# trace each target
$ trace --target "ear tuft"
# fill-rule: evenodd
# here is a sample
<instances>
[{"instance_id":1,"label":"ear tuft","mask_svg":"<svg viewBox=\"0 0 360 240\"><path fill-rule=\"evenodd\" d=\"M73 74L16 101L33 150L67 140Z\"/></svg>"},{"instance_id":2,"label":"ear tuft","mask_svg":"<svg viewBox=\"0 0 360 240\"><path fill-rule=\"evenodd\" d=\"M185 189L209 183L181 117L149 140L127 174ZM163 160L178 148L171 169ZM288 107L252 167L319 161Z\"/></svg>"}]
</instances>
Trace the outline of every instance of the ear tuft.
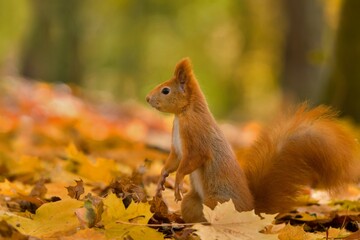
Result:
<instances>
[{"instance_id":1,"label":"ear tuft","mask_svg":"<svg viewBox=\"0 0 360 240\"><path fill-rule=\"evenodd\" d=\"M179 83L183 85L184 84L190 79L191 79L193 73L192 72L192 67L191 62L189 57L183 59L179 62L178 62L175 68L175 72L174 74Z\"/></svg>"}]
</instances>

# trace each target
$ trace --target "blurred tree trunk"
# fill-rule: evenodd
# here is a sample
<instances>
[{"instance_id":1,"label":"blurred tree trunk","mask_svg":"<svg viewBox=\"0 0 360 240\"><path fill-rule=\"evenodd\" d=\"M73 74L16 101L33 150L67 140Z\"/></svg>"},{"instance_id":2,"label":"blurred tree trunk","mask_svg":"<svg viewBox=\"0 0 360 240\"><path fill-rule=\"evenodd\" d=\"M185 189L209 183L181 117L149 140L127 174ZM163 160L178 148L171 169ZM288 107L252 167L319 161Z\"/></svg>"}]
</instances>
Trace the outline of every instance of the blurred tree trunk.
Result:
<instances>
[{"instance_id":1,"label":"blurred tree trunk","mask_svg":"<svg viewBox=\"0 0 360 240\"><path fill-rule=\"evenodd\" d=\"M285 37L285 46L283 71L281 79L281 86L283 90L285 103L294 103L301 102L305 100L310 100L310 102L317 102L322 85L320 81L320 67L319 56L321 56L322 32L324 24L322 4L318 1L310 0L283 0L287 26L287 33Z\"/></svg>"},{"instance_id":2,"label":"blurred tree trunk","mask_svg":"<svg viewBox=\"0 0 360 240\"><path fill-rule=\"evenodd\" d=\"M360 33L359 29L360 17L359 11L360 7L360 0L344 0L341 10L339 24L335 46L333 63L331 67L330 81L327 90L326 101L340 110L345 115L351 116L356 122L360 122L360 107L359 103L360 85Z\"/></svg>"},{"instance_id":3,"label":"blurred tree trunk","mask_svg":"<svg viewBox=\"0 0 360 240\"><path fill-rule=\"evenodd\" d=\"M81 1L77 0L68 1L58 0L32 0L31 3L34 12L32 27L29 32L28 38L25 42L22 55L22 60L20 68L21 74L27 77L54 82L68 82L79 83L82 78L82 68L79 55L79 47L80 31L78 19L78 13Z\"/></svg>"}]
</instances>

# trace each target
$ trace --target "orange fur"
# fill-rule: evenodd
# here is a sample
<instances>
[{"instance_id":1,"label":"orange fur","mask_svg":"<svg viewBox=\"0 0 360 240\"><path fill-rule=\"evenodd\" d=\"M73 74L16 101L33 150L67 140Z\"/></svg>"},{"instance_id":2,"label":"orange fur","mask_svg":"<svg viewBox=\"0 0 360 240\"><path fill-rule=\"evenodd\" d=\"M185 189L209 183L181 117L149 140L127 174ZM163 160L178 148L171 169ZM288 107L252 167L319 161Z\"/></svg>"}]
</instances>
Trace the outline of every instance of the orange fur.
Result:
<instances>
[{"instance_id":1,"label":"orange fur","mask_svg":"<svg viewBox=\"0 0 360 240\"><path fill-rule=\"evenodd\" d=\"M293 115L287 116L261 133L257 141L248 153L244 166L251 191L255 199L255 208L256 212L274 213L288 210L296 204L296 198L306 185L330 190L335 189L356 180L359 175L358 159L356 159L358 146L353 136L342 128L336 119L336 115L329 107L321 106L308 110L305 103Z\"/></svg>"},{"instance_id":2,"label":"orange fur","mask_svg":"<svg viewBox=\"0 0 360 240\"><path fill-rule=\"evenodd\" d=\"M213 209L218 202L223 202L232 199L238 211L250 210L254 208L258 212L276 212L286 210L295 205L295 198L304 186L317 184L328 189L339 186L354 179L359 172L351 171L356 163L354 158L357 145L353 137L344 131L334 118L332 111L325 107L318 107L312 110L307 110L305 105L301 106L294 116L279 122L276 126L264 131L258 141L250 150L243 170L239 165L231 148L218 126L209 109L205 98L193 73L189 58L185 58L176 65L174 76L169 80L155 87L146 98L150 105L161 111L175 114L171 151L162 171L156 195L161 196L165 180L169 173L176 171L175 190L175 200L182 200L181 209L184 220L190 222L205 221L202 211L202 203ZM181 188L184 177L190 175L192 189L182 199Z\"/></svg>"}]
</instances>

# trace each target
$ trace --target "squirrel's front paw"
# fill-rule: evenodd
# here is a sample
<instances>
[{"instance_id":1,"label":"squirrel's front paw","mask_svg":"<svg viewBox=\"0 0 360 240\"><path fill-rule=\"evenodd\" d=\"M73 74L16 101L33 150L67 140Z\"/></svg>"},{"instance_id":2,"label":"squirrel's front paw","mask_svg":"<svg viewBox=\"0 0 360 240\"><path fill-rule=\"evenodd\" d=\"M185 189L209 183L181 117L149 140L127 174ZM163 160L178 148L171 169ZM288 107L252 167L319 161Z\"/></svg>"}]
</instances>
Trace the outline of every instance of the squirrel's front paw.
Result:
<instances>
[{"instance_id":1,"label":"squirrel's front paw","mask_svg":"<svg viewBox=\"0 0 360 240\"><path fill-rule=\"evenodd\" d=\"M175 193L175 201L177 202L182 200L182 184L175 184L175 191L174 189Z\"/></svg>"},{"instance_id":2,"label":"squirrel's front paw","mask_svg":"<svg viewBox=\"0 0 360 240\"><path fill-rule=\"evenodd\" d=\"M167 177L168 177L169 174L165 171L163 171L160 177L159 181L157 185L156 194L157 197L161 197L162 195L162 191L166 190L165 189L164 185Z\"/></svg>"},{"instance_id":3,"label":"squirrel's front paw","mask_svg":"<svg viewBox=\"0 0 360 240\"><path fill-rule=\"evenodd\" d=\"M162 184L158 184L157 186L156 193L156 197L162 197L162 191L164 190L164 186Z\"/></svg>"}]
</instances>

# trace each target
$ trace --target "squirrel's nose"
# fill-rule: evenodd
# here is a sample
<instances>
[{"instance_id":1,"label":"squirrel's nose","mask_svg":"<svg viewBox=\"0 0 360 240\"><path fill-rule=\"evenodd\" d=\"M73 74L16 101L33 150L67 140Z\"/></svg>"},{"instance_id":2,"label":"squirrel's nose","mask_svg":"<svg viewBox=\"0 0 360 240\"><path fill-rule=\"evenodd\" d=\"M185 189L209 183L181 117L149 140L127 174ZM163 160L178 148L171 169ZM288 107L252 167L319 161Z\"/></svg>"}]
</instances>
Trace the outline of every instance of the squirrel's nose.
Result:
<instances>
[{"instance_id":1,"label":"squirrel's nose","mask_svg":"<svg viewBox=\"0 0 360 240\"><path fill-rule=\"evenodd\" d=\"M146 100L149 104L151 98L149 97L151 96L146 96Z\"/></svg>"}]
</instances>

